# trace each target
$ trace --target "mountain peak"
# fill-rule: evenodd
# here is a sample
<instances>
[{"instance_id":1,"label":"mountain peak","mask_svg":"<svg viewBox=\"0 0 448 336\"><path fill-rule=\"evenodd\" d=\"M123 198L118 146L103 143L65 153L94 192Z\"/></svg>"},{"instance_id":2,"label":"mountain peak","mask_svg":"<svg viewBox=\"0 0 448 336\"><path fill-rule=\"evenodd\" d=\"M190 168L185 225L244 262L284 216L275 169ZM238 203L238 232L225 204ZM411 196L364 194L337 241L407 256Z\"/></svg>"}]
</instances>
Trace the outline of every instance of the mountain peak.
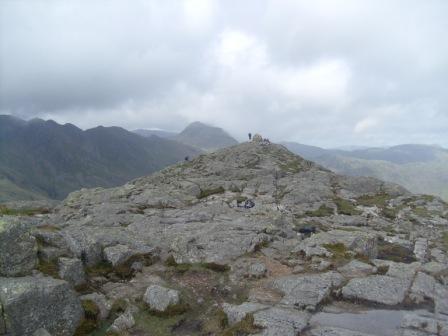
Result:
<instances>
[{"instance_id":1,"label":"mountain peak","mask_svg":"<svg viewBox=\"0 0 448 336\"><path fill-rule=\"evenodd\" d=\"M201 149L205 151L214 151L214 150L234 145L238 143L237 141L221 128L213 126L208 125L201 122L196 121L188 125L180 134L176 136L176 140Z\"/></svg>"}]
</instances>

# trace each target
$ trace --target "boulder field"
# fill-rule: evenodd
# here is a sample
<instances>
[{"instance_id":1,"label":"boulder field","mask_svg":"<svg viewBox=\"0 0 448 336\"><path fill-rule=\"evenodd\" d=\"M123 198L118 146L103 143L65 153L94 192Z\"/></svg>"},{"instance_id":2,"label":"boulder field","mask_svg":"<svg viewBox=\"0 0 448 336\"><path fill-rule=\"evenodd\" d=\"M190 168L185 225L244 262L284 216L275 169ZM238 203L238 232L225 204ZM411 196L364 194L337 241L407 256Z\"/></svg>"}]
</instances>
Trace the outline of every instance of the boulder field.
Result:
<instances>
[{"instance_id":1,"label":"boulder field","mask_svg":"<svg viewBox=\"0 0 448 336\"><path fill-rule=\"evenodd\" d=\"M257 139L174 165L152 175L134 180L120 187L85 189L72 193L61 203L47 213L30 216L0 216L0 336L143 335L184 335L343 336L448 336L448 205L438 197L411 194L402 187L372 178L341 176L293 154L282 146Z\"/></svg>"}]
</instances>

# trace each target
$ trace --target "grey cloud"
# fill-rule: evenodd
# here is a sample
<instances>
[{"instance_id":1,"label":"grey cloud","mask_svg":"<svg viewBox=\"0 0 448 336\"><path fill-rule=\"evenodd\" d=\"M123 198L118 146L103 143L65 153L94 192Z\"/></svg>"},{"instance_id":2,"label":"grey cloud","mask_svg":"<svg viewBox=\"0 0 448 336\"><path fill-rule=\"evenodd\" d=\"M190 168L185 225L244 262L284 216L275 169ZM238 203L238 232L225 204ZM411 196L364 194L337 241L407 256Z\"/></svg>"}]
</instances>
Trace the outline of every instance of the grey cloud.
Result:
<instances>
[{"instance_id":1,"label":"grey cloud","mask_svg":"<svg viewBox=\"0 0 448 336\"><path fill-rule=\"evenodd\" d=\"M243 138L249 129L261 132L277 140L292 140L324 146L358 145L383 145L410 142L437 143L448 146L448 96L445 92L448 82L448 45L443 41L448 27L448 3L442 0L418 1L353 0L345 1L248 0L243 2L234 0L136 1L112 0L74 1L34 0L3 0L0 4L0 111L28 118L36 116L74 123L85 128L99 124L123 126L129 128L154 127L179 130L189 122L199 119L225 128L238 137Z\"/></svg>"}]
</instances>

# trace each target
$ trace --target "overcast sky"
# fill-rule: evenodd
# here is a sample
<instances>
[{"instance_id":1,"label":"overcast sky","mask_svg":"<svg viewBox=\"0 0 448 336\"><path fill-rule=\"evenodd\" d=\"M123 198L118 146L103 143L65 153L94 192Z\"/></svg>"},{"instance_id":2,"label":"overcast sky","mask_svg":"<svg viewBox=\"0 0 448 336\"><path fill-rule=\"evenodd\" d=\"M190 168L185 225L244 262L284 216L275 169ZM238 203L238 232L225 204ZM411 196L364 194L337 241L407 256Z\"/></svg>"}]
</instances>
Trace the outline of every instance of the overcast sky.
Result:
<instances>
[{"instance_id":1,"label":"overcast sky","mask_svg":"<svg viewBox=\"0 0 448 336\"><path fill-rule=\"evenodd\" d=\"M222 127L241 140L249 132L260 132L274 140L288 140L328 147L348 145L388 145L404 143L434 143L448 147L448 0L326 0L224 0L220 1L194 0L76 0L0 0L0 113L17 115L26 119L37 117L72 123L82 128L117 125L128 129L157 128L179 131L188 123L197 120Z\"/></svg>"}]
</instances>

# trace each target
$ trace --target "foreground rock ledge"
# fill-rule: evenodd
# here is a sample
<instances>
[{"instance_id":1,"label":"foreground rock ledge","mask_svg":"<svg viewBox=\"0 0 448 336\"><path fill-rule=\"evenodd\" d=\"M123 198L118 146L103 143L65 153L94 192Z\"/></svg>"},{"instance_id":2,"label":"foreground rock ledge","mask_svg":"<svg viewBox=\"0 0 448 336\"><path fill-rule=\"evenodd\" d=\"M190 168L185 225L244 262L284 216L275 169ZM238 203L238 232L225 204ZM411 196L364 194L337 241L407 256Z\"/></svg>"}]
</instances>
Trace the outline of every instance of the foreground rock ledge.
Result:
<instances>
[{"instance_id":1,"label":"foreground rock ledge","mask_svg":"<svg viewBox=\"0 0 448 336\"><path fill-rule=\"evenodd\" d=\"M6 329L6 335L11 336L31 336L37 330L41 328L46 330L51 334L61 336L69 336L73 335L81 320L83 315L83 311L79 300L74 291L66 281L53 279L48 277L21 277L17 278L0 278L0 302L3 307L3 317Z\"/></svg>"}]
</instances>

